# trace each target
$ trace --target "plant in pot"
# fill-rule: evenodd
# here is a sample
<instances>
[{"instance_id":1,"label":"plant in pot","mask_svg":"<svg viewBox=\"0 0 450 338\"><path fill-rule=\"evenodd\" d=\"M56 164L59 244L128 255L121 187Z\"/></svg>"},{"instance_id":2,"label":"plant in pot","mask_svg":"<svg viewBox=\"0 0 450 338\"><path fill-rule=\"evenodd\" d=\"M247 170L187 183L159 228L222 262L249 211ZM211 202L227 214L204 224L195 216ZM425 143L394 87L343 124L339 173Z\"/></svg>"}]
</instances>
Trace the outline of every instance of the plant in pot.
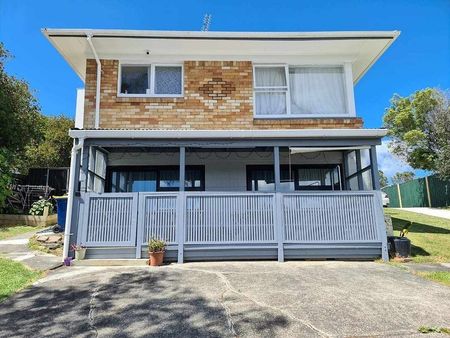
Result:
<instances>
[{"instance_id":1,"label":"plant in pot","mask_svg":"<svg viewBox=\"0 0 450 338\"><path fill-rule=\"evenodd\" d=\"M407 226L402 229L399 236L391 236L389 239L390 244L391 248L390 252L392 257L406 258L410 256L411 254L411 242L406 236L409 232L408 228L412 225L412 221Z\"/></svg>"},{"instance_id":2,"label":"plant in pot","mask_svg":"<svg viewBox=\"0 0 450 338\"><path fill-rule=\"evenodd\" d=\"M165 250L166 244L163 240L155 239L157 238L154 238L150 239L148 244L149 256L149 265L152 266L158 266L162 265L164 257Z\"/></svg>"},{"instance_id":3,"label":"plant in pot","mask_svg":"<svg viewBox=\"0 0 450 338\"><path fill-rule=\"evenodd\" d=\"M84 246L72 244L71 247L71 248L75 253L75 259L78 260L82 260L85 258L86 252L86 247Z\"/></svg>"}]
</instances>

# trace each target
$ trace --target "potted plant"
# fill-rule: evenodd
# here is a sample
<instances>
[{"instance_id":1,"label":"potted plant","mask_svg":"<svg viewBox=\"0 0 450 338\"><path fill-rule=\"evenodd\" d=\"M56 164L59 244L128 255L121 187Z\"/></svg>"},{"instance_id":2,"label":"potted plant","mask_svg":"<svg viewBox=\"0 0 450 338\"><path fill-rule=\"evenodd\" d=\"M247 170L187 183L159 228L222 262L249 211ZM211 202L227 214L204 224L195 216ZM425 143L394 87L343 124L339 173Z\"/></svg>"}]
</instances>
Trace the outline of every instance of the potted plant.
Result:
<instances>
[{"instance_id":1,"label":"potted plant","mask_svg":"<svg viewBox=\"0 0 450 338\"><path fill-rule=\"evenodd\" d=\"M408 226L404 227L400 232L399 236L390 236L388 237L390 246L390 252L392 257L406 258L410 256L411 254L411 242L406 236L409 232L408 228L412 225L412 222L409 222Z\"/></svg>"},{"instance_id":2,"label":"potted plant","mask_svg":"<svg viewBox=\"0 0 450 338\"><path fill-rule=\"evenodd\" d=\"M163 240L155 239L157 238L154 238L150 239L148 244L149 256L150 257L149 261L149 265L152 266L158 266L162 265L164 257L165 250L166 244Z\"/></svg>"},{"instance_id":3,"label":"potted plant","mask_svg":"<svg viewBox=\"0 0 450 338\"><path fill-rule=\"evenodd\" d=\"M82 260L85 258L86 252L86 247L84 246L72 244L71 248L75 253L75 259L78 260Z\"/></svg>"}]
</instances>

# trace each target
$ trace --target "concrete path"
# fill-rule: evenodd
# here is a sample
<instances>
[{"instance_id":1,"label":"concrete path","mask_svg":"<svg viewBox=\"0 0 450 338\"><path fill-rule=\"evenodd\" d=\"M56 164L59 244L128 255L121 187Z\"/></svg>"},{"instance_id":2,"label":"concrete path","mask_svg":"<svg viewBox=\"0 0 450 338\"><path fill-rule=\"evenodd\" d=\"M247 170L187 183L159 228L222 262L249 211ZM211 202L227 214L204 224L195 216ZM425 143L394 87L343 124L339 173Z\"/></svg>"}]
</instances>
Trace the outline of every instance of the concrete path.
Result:
<instances>
[{"instance_id":1,"label":"concrete path","mask_svg":"<svg viewBox=\"0 0 450 338\"><path fill-rule=\"evenodd\" d=\"M61 257L56 256L37 251L33 251L28 248L28 244L29 238L33 236L36 232L22 234L5 240L0 240L0 256L14 260L22 263L33 269L44 271L56 268L62 265L61 261L62 261Z\"/></svg>"},{"instance_id":2,"label":"concrete path","mask_svg":"<svg viewBox=\"0 0 450 338\"><path fill-rule=\"evenodd\" d=\"M439 217L449 219L450 221L450 210L433 208L417 207L419 208L404 208L400 210L402 210L414 212L431 216Z\"/></svg>"},{"instance_id":3,"label":"concrete path","mask_svg":"<svg viewBox=\"0 0 450 338\"><path fill-rule=\"evenodd\" d=\"M243 262L174 264L158 268L142 267L89 267L85 266L65 267L52 272L33 286L0 303L0 337L187 337L375 337L424 337L417 332L420 326L450 327L450 288L424 279L396 267L374 262L331 262Z\"/></svg>"}]
</instances>

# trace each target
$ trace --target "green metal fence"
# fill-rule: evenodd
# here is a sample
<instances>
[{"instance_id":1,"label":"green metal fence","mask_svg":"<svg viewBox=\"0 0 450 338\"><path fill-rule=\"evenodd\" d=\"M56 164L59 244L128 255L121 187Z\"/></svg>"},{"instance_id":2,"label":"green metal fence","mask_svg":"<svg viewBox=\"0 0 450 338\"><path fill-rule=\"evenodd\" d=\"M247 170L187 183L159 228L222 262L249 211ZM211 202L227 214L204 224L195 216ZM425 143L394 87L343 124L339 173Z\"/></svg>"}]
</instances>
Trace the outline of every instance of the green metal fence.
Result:
<instances>
[{"instance_id":1,"label":"green metal fence","mask_svg":"<svg viewBox=\"0 0 450 338\"><path fill-rule=\"evenodd\" d=\"M442 180L435 175L434 175L423 178L420 178L403 183L389 186L382 188L382 189L388 196L390 200L390 207L440 207L445 207L450 205L450 181L446 181Z\"/></svg>"}]
</instances>

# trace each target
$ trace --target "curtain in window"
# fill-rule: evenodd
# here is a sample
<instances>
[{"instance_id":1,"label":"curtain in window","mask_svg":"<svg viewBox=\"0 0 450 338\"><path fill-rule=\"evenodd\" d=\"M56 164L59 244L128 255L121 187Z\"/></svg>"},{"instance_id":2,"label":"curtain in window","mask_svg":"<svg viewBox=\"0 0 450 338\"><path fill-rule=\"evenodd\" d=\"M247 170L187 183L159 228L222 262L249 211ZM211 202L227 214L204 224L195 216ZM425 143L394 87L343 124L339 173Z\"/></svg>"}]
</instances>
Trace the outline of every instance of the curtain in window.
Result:
<instances>
[{"instance_id":1,"label":"curtain in window","mask_svg":"<svg viewBox=\"0 0 450 338\"><path fill-rule=\"evenodd\" d=\"M182 90L181 86L182 80L182 67L159 66L155 66L155 94L167 94L171 95L176 94L181 94Z\"/></svg>"},{"instance_id":2,"label":"curtain in window","mask_svg":"<svg viewBox=\"0 0 450 338\"><path fill-rule=\"evenodd\" d=\"M256 115L282 115L287 113L286 106L286 99L287 85L285 71L285 67L259 67L255 69L255 83L256 87L255 100Z\"/></svg>"},{"instance_id":3,"label":"curtain in window","mask_svg":"<svg viewBox=\"0 0 450 338\"><path fill-rule=\"evenodd\" d=\"M343 67L291 67L289 70L290 92L291 98L291 114L304 115L310 114L319 115L339 115L346 114L347 110L345 96L345 89Z\"/></svg>"}]
</instances>

